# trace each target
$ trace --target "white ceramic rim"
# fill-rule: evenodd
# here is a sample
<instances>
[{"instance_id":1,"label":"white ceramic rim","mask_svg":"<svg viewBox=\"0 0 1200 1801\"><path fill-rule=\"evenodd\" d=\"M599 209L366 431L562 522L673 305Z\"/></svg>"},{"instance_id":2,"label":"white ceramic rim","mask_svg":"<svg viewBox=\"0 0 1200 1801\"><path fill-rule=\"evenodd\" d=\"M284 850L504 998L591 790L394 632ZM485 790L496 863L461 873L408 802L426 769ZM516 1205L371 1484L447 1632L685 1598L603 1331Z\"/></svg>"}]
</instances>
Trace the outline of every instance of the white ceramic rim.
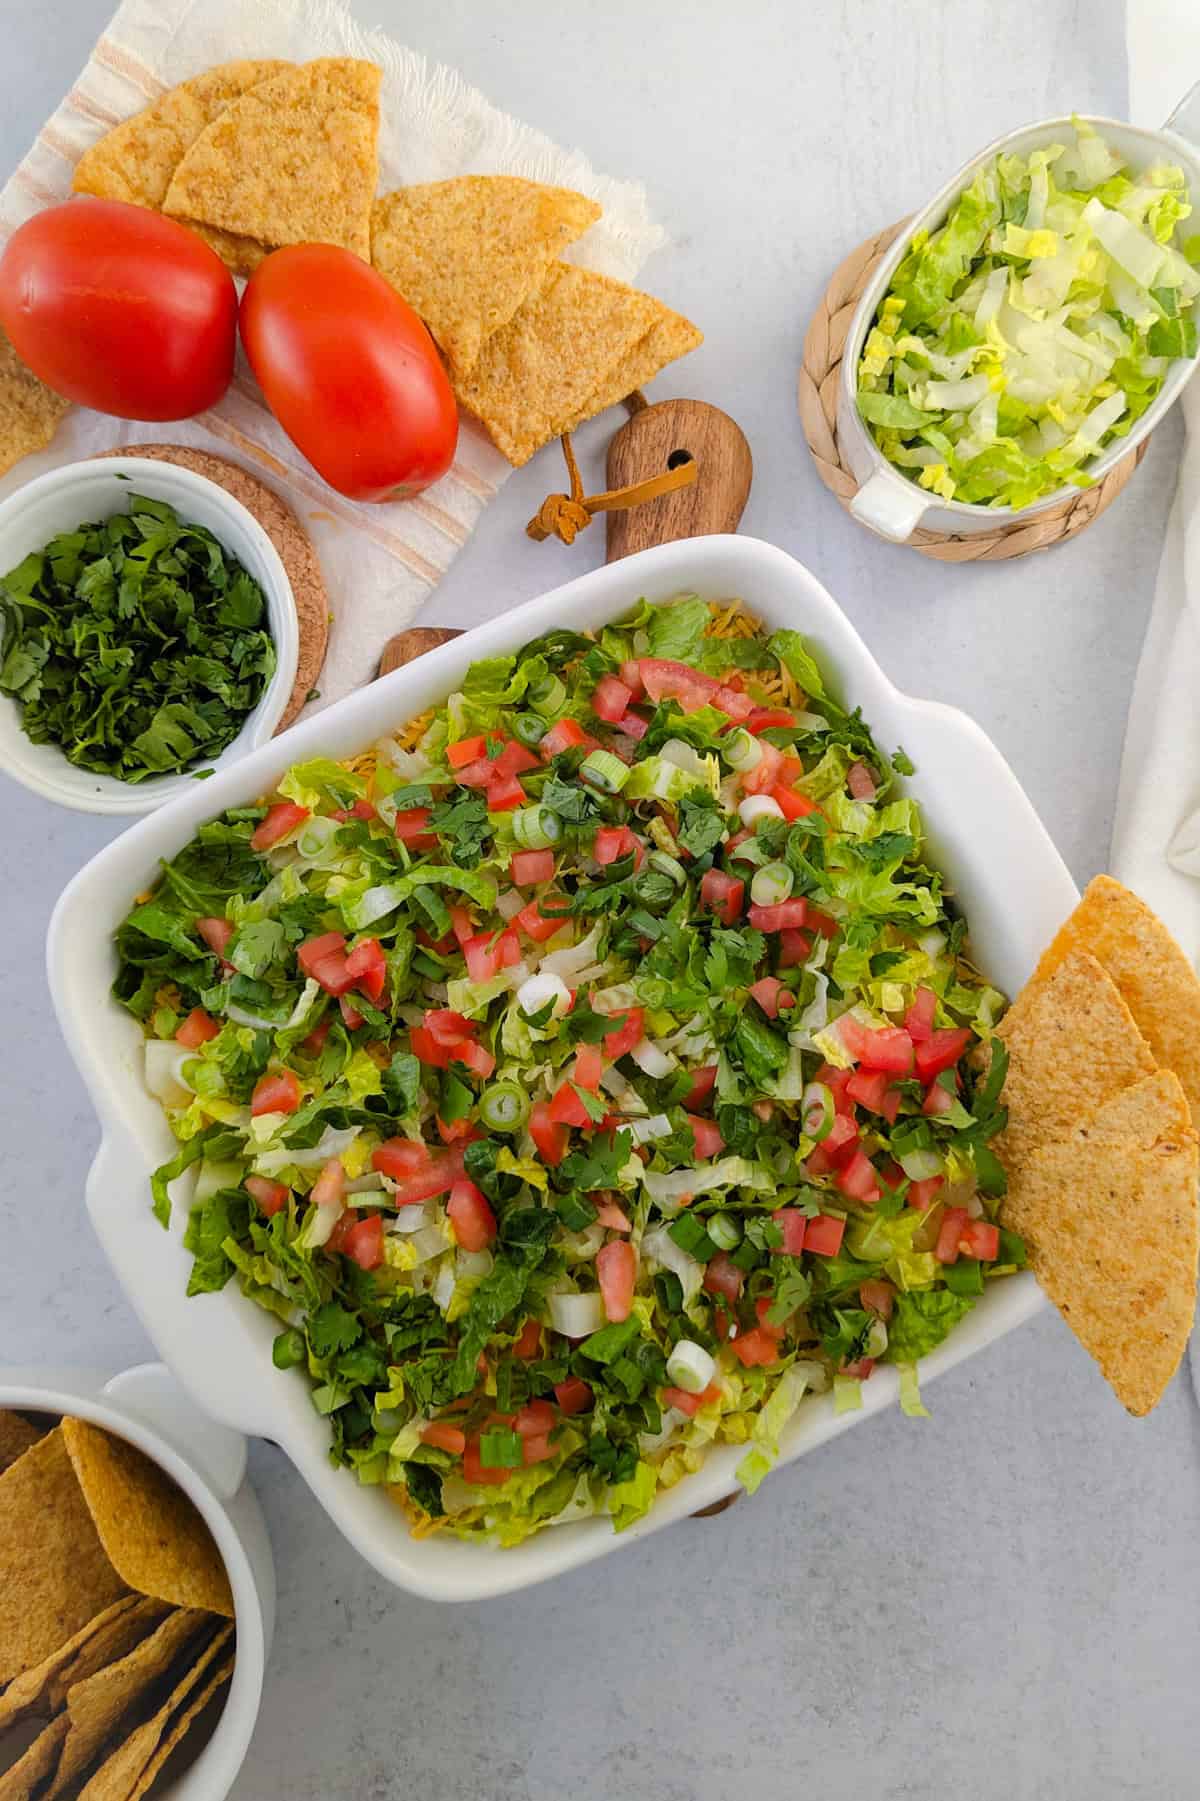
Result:
<instances>
[{"instance_id":1,"label":"white ceramic rim","mask_svg":"<svg viewBox=\"0 0 1200 1801\"><path fill-rule=\"evenodd\" d=\"M804 631L820 661L890 743L901 742L919 764L910 788L926 802L933 856L955 881L989 974L1012 992L1029 976L1041 950L1079 898L1077 889L1014 775L980 728L955 708L910 699L888 680L841 609L803 566L775 547L745 537L715 536L668 544L593 571L464 635L338 703L120 837L74 878L57 905L48 936L48 972L59 1023L99 1115L103 1137L86 1189L93 1224L134 1309L176 1376L208 1413L248 1433L270 1437L286 1451L340 1530L388 1582L435 1600L473 1600L527 1586L643 1538L731 1491L739 1448L711 1452L702 1471L660 1498L649 1515L618 1537L604 1519L553 1529L505 1552L437 1535L415 1542L383 1491L363 1488L328 1463L325 1424L314 1414L303 1377L274 1369L269 1351L276 1323L231 1288L181 1304L188 1260L175 1234L187 1209L178 1206L171 1236L150 1217L147 1173L175 1148L165 1118L141 1080L141 1033L107 995L114 963L110 934L134 895L206 817L268 791L291 763L308 755L348 756L446 695L475 657L505 653L551 627L595 627L628 611L641 594L661 601L688 589L716 598L738 594L771 625L790 624ZM1000 1282L921 1368L925 1382L1032 1316L1046 1303L1031 1275ZM885 1365L865 1388L863 1412L835 1416L827 1399L805 1407L784 1440L783 1464L896 1402L897 1372ZM981 808L990 821L986 842L977 827ZM1003 862L1003 884L992 880L998 857Z\"/></svg>"},{"instance_id":2,"label":"white ceramic rim","mask_svg":"<svg viewBox=\"0 0 1200 1801\"><path fill-rule=\"evenodd\" d=\"M171 503L186 518L187 496L199 497L225 520L229 542L218 528L212 528L227 552L245 563L248 551L261 564L270 631L278 665L257 706L247 716L237 737L210 766L219 771L269 740L285 711L295 682L299 648L299 632L294 596L289 578L270 536L244 505L219 484L176 463L132 456L83 459L51 470L22 486L0 503L0 532L34 503L59 491L122 480L122 486ZM196 785L197 778L189 773L162 776L128 786L75 767L53 746L30 747L53 755L52 773L8 760L5 773L26 788L55 803L74 810L109 816L131 816L149 813ZM13 716L16 731L20 732L17 701L0 695L0 705Z\"/></svg>"},{"instance_id":3,"label":"white ceramic rim","mask_svg":"<svg viewBox=\"0 0 1200 1801\"><path fill-rule=\"evenodd\" d=\"M267 1611L249 1557L223 1502L191 1463L141 1417L126 1409L108 1390L122 1378L89 1369L0 1369L0 1408L73 1416L89 1421L132 1443L168 1474L195 1504L212 1532L226 1568L234 1598L237 1635L234 1669L224 1707L205 1747L169 1792L171 1801L224 1801L240 1770L254 1731L260 1706L274 1602L272 1596Z\"/></svg>"},{"instance_id":4,"label":"white ceramic rim","mask_svg":"<svg viewBox=\"0 0 1200 1801\"><path fill-rule=\"evenodd\" d=\"M839 377L839 437L849 426L863 455L921 498L926 512L946 512L977 523L1009 526L1032 518L1087 490L1068 483L1021 509L947 500L928 491L883 456L857 410L856 371L866 335L895 272L916 232L937 228L980 167L1031 135L1072 131L1073 115L1036 120L998 137L968 161L907 223L884 255L858 303L845 339ZM1200 366L1200 356L1178 360L1158 397L1127 433L1086 466L1093 485L1153 431ZM1191 166L1193 190L1200 205L1200 151L1194 142L1171 129L1148 129L1102 115L1074 115L1104 134L1116 131L1145 140L1148 160L1153 151ZM912 529L920 529L920 517Z\"/></svg>"}]
</instances>

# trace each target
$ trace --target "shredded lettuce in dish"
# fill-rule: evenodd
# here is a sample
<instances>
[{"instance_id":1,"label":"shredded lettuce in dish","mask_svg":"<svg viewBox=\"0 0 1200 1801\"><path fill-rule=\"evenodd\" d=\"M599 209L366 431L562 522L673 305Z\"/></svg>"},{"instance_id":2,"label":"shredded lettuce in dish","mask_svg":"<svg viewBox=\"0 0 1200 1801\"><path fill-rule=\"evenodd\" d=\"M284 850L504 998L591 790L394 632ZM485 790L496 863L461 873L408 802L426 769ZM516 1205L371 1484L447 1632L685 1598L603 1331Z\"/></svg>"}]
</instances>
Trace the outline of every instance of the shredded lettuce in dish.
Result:
<instances>
[{"instance_id":1,"label":"shredded lettuce in dish","mask_svg":"<svg viewBox=\"0 0 1200 1801\"><path fill-rule=\"evenodd\" d=\"M858 373L858 407L880 449L894 466L943 499L1019 508L1066 485L1087 486L1089 462L1127 431L1156 399L1172 360L1196 355L1195 301L1200 293L1200 239L1181 230L1192 212L1183 169L1160 162L1136 172L1084 121L1076 120L1073 140L1020 156L1002 155L980 170L937 231L915 235L866 338Z\"/></svg>"},{"instance_id":2,"label":"shredded lettuce in dish","mask_svg":"<svg viewBox=\"0 0 1200 1801\"><path fill-rule=\"evenodd\" d=\"M512 1546L544 1527L599 1514L623 1530L720 1444L743 1446L739 1479L756 1489L813 1393L852 1408L880 1362L899 1363L904 1411L923 1413L914 1370L996 1280L1024 1264L1024 1247L995 1220L1005 1178L990 1143L1003 1125L1004 1050L992 1031L1005 1003L967 959L965 922L927 856L918 805L899 785L912 766L835 699L798 633L764 634L740 608L683 597L586 636L556 630L512 656L477 662L441 708L345 764L317 758L293 766L270 797L205 824L120 925L115 995L145 1027L147 1084L166 1109L179 1150L153 1177L153 1208L164 1225L185 1197L193 1296L233 1281L278 1320L274 1362L306 1375L336 1462L393 1493L415 1525Z\"/></svg>"}]
</instances>

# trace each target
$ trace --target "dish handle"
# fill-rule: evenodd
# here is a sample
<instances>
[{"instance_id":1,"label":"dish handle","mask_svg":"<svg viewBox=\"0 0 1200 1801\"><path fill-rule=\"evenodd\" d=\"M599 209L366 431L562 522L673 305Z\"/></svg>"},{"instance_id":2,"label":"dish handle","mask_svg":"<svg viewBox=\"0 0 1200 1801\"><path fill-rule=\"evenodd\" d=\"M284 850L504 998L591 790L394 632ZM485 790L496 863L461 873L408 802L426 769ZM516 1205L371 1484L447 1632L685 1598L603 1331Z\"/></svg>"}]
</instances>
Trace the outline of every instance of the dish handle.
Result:
<instances>
[{"instance_id":1,"label":"dish handle","mask_svg":"<svg viewBox=\"0 0 1200 1801\"><path fill-rule=\"evenodd\" d=\"M854 517L879 535L891 541L900 543L907 542L931 505L928 496L907 481L884 468L878 468L850 500L849 510Z\"/></svg>"},{"instance_id":2,"label":"dish handle","mask_svg":"<svg viewBox=\"0 0 1200 1801\"><path fill-rule=\"evenodd\" d=\"M136 1365L113 1378L104 1388L104 1398L110 1399L161 1436L201 1477L223 1502L229 1503L237 1493L243 1481L247 1455L246 1439L239 1433L211 1419L199 1409L162 1363Z\"/></svg>"},{"instance_id":3,"label":"dish handle","mask_svg":"<svg viewBox=\"0 0 1200 1801\"><path fill-rule=\"evenodd\" d=\"M1179 102L1161 128L1165 131L1172 132L1184 139L1193 147L1200 147L1200 81L1198 81Z\"/></svg>"}]
</instances>

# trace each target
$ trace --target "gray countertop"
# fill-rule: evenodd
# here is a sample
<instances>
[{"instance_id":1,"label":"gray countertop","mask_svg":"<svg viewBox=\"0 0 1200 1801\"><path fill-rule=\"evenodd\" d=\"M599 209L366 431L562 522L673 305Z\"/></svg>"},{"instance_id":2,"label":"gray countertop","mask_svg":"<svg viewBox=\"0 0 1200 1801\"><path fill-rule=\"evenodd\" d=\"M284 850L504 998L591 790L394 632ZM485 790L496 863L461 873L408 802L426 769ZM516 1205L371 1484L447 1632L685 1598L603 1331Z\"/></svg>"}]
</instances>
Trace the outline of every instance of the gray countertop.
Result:
<instances>
[{"instance_id":1,"label":"gray countertop","mask_svg":"<svg viewBox=\"0 0 1200 1801\"><path fill-rule=\"evenodd\" d=\"M928 1422L888 1417L804 1460L717 1520L688 1523L556 1584L486 1605L447 1610L390 1592L339 1538L279 1452L257 1446L251 1465L272 1531L279 1576L279 1624L258 1730L235 1792L240 1801L402 1797L486 1801L720 1801L736 1789L777 1801L797 1795L1093 1801L1194 1795L1200 1766L1200 1462L1196 1407L1185 1375L1147 1422L1130 1423L1058 1319L1050 1313L935 1385ZM1105 864L1126 711L1179 447L1177 423L1161 429L1129 494L1080 540L1040 558L949 569L875 541L853 524L816 480L798 425L794 386L806 321L835 262L870 232L910 210L976 147L1023 120L1072 109L1120 115L1126 104L1122 7L1114 0L909 0L657 4L625 0L574 10L557 1L359 0L358 14L460 70L504 108L585 149L600 169L643 178L673 241L644 271L645 284L698 320L708 341L654 393L696 394L732 411L752 441L757 473L743 528L797 554L830 587L900 686L961 705L982 723L1012 763L1080 883ZM128 1365L152 1354L82 1215L82 1189L97 1127L49 1011L41 960L46 919L63 884L116 828L52 808L6 782L0 792L7 881L2 948L7 1027L0 1050L4 1248L0 1263L0 1361ZM560 476L552 454L512 478L423 617L465 626L590 566L603 556L602 527L565 549L527 543L522 525ZM10 167L73 79L109 12L108 0L6 1L0 165ZM613 415L581 433L596 487Z\"/></svg>"}]
</instances>

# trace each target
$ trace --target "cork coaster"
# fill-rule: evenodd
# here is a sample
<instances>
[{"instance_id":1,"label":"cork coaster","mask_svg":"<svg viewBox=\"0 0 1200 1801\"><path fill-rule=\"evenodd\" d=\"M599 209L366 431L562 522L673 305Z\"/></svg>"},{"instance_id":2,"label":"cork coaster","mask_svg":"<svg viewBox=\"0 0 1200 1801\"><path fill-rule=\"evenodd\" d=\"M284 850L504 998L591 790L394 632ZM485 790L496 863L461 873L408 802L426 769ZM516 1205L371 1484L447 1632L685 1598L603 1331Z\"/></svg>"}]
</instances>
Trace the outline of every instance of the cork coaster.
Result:
<instances>
[{"instance_id":1,"label":"cork coaster","mask_svg":"<svg viewBox=\"0 0 1200 1801\"><path fill-rule=\"evenodd\" d=\"M289 578L297 612L299 646L295 683L275 733L281 732L293 722L318 680L325 657L328 637L329 599L313 544L289 506L264 482L235 463L217 455L181 445L150 443L134 444L99 454L104 457L131 456L173 463L220 485L250 512L270 538Z\"/></svg>"},{"instance_id":2,"label":"cork coaster","mask_svg":"<svg viewBox=\"0 0 1200 1801\"><path fill-rule=\"evenodd\" d=\"M903 219L866 240L842 262L832 276L806 334L797 393L802 426L819 476L846 508L860 485L842 458L837 437L837 400L843 349L858 302L885 253L909 222ZM1060 503L1021 523L998 523L996 529L968 535L948 534L918 528L906 543L924 555L945 562L1004 560L1056 545L1086 529L1121 493L1149 446L1146 437L1094 485L1071 493Z\"/></svg>"}]
</instances>

